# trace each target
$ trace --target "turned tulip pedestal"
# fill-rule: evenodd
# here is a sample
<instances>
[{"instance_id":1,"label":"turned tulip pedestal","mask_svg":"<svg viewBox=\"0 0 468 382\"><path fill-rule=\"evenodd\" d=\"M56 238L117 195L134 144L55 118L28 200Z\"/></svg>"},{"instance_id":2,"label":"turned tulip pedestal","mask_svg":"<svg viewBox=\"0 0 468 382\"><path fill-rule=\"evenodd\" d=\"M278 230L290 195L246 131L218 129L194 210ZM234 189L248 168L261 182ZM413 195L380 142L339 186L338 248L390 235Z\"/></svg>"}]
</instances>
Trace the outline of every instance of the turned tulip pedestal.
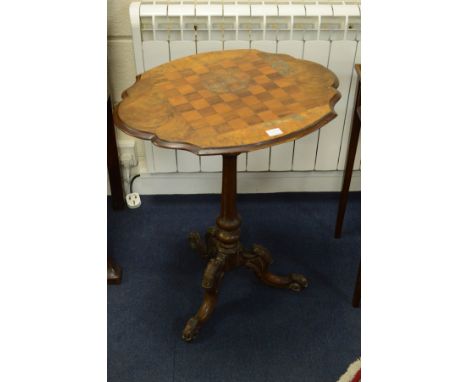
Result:
<instances>
[{"instance_id":1,"label":"turned tulip pedestal","mask_svg":"<svg viewBox=\"0 0 468 382\"><path fill-rule=\"evenodd\" d=\"M284 276L271 273L268 269L272 261L271 256L267 249L259 245L255 245L249 250L244 248L240 241L240 232L241 220L236 209L237 179L237 154L232 155L223 155L222 194L221 199L221 210L215 226L208 229L203 240L199 233L190 233L189 241L192 248L197 251L202 258L208 261L202 280L202 287L204 291L204 296L200 307L195 315L188 320L182 334L182 338L186 341L191 341L197 334L203 324L209 319L215 308L218 297L220 284L225 273L235 268L244 266L252 270L261 281L270 286L289 289L297 292L309 286L307 280L302 274L292 273Z\"/></svg>"}]
</instances>

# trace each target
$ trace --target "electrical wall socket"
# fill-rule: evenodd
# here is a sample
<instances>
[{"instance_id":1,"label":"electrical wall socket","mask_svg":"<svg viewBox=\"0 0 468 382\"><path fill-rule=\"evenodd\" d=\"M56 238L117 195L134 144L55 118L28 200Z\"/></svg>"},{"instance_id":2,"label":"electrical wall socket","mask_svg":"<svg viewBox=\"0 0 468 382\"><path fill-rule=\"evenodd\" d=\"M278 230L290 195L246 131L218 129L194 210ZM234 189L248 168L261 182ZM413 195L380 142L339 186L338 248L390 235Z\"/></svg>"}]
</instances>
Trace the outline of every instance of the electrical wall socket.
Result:
<instances>
[{"instance_id":1,"label":"electrical wall socket","mask_svg":"<svg viewBox=\"0 0 468 382\"><path fill-rule=\"evenodd\" d=\"M126 195L126 199L127 205L130 209L133 209L137 208L141 206L141 201L140 197L138 193L131 193Z\"/></svg>"},{"instance_id":2,"label":"electrical wall socket","mask_svg":"<svg viewBox=\"0 0 468 382\"><path fill-rule=\"evenodd\" d=\"M117 146L119 154L119 160L121 165L131 167L137 166L138 162L136 153L135 142L127 140L128 141L118 141Z\"/></svg>"}]
</instances>

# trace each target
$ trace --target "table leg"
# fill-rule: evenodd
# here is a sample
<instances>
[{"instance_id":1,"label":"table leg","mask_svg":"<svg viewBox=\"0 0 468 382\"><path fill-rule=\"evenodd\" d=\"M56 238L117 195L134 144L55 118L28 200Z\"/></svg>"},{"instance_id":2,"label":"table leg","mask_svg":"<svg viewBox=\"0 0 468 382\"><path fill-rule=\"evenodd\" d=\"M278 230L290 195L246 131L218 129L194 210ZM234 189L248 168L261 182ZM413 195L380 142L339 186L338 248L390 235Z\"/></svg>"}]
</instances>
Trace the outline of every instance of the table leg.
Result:
<instances>
[{"instance_id":1,"label":"table leg","mask_svg":"<svg viewBox=\"0 0 468 382\"><path fill-rule=\"evenodd\" d=\"M301 274L290 274L286 276L275 275L267 270L272 260L269 252L263 247L254 244L252 251L245 250L240 243L240 230L241 220L237 212L236 204L237 186L237 155L223 155L223 168L221 206L221 212L216 221L216 226L209 229L203 242L198 233L191 233L189 239L191 246L205 259L210 259L205 269L202 281L202 287L205 291L203 301L195 316L189 319L183 331L182 338L186 341L190 341L196 336L204 322L208 320L214 310L218 296L220 284L225 272L241 266L245 266L253 270L261 281L271 286L286 288L295 291L299 291L308 286L307 279Z\"/></svg>"},{"instance_id":2,"label":"table leg","mask_svg":"<svg viewBox=\"0 0 468 382\"><path fill-rule=\"evenodd\" d=\"M111 198L112 208L116 210L120 210L125 208L125 197L123 192L121 175L115 133L115 129L113 121L111 101L109 96L107 103L107 166L110 186L112 195Z\"/></svg>"},{"instance_id":3,"label":"table leg","mask_svg":"<svg viewBox=\"0 0 468 382\"><path fill-rule=\"evenodd\" d=\"M116 144L115 131L112 114L112 106L110 97L108 97L107 104L107 164L111 193L111 205L114 210L121 210L125 208L120 169L117 146ZM114 262L112 258L108 254L107 263L107 284L120 284L121 282L122 271L119 265Z\"/></svg>"},{"instance_id":4,"label":"table leg","mask_svg":"<svg viewBox=\"0 0 468 382\"><path fill-rule=\"evenodd\" d=\"M356 308L357 307L359 307L361 300L361 264L359 264L359 267L356 279L355 287L353 297L352 306Z\"/></svg>"},{"instance_id":5,"label":"table leg","mask_svg":"<svg viewBox=\"0 0 468 382\"><path fill-rule=\"evenodd\" d=\"M294 291L300 291L308 286L308 281L302 274L293 273L283 276L274 274L268 271L268 269L272 261L271 255L267 249L259 245L254 245L251 251L243 251L242 255L245 261L244 265L249 268L252 269L260 280L267 285L282 288L288 288Z\"/></svg>"},{"instance_id":6,"label":"table leg","mask_svg":"<svg viewBox=\"0 0 468 382\"><path fill-rule=\"evenodd\" d=\"M347 204L350 185L355 158L357 149L361 125L360 118L358 114L358 107L360 104L360 87L359 85L356 106L354 112L352 126L349 143L342 187L340 198L335 231L335 238L340 238L342 230L343 222Z\"/></svg>"},{"instance_id":7,"label":"table leg","mask_svg":"<svg viewBox=\"0 0 468 382\"><path fill-rule=\"evenodd\" d=\"M110 284L120 284L121 282L121 278L122 272L120 266L114 262L110 256L108 256L107 259L107 283Z\"/></svg>"}]
</instances>

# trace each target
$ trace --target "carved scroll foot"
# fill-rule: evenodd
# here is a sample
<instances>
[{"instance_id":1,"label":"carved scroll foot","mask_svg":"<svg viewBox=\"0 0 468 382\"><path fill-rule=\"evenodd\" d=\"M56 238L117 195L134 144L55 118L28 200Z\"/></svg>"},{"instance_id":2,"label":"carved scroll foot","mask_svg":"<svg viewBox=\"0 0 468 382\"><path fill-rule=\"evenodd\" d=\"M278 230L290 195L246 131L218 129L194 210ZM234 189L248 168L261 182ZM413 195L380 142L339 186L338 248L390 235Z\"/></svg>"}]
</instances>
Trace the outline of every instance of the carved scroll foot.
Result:
<instances>
[{"instance_id":1,"label":"carved scroll foot","mask_svg":"<svg viewBox=\"0 0 468 382\"><path fill-rule=\"evenodd\" d=\"M188 238L190 246L194 250L204 259L210 259L216 255L215 250L214 239L216 228L210 227L207 231L205 235L205 240L203 241L200 236L199 232L194 232L190 233Z\"/></svg>"},{"instance_id":2,"label":"carved scroll foot","mask_svg":"<svg viewBox=\"0 0 468 382\"><path fill-rule=\"evenodd\" d=\"M191 317L187 322L184 328L182 335L182 339L188 342L190 342L195 338L204 322L208 320L214 310L217 301L218 295L218 291L205 291L204 299L198 311L195 316Z\"/></svg>"},{"instance_id":3,"label":"carved scroll foot","mask_svg":"<svg viewBox=\"0 0 468 382\"><path fill-rule=\"evenodd\" d=\"M199 322L199 318L195 316L195 317L190 318L187 322L184 328L182 335L182 339L187 342L191 342L195 337L198 333L199 327L200 326Z\"/></svg>"},{"instance_id":4,"label":"carved scroll foot","mask_svg":"<svg viewBox=\"0 0 468 382\"><path fill-rule=\"evenodd\" d=\"M253 270L259 279L266 284L270 286L282 288L287 288L293 291L299 292L308 286L308 282L304 275L294 273L284 276L274 274L268 271L268 268L272 261L271 255L266 248L255 244L250 252L243 252L242 254L245 266Z\"/></svg>"},{"instance_id":5,"label":"carved scroll foot","mask_svg":"<svg viewBox=\"0 0 468 382\"><path fill-rule=\"evenodd\" d=\"M215 258L210 259L203 276L202 286L205 290L203 301L195 316L191 317L187 322L183 331L182 336L183 340L189 342L193 340L198 333L201 327L209 318L213 312L218 298L218 292L219 284L224 274L225 256L219 255Z\"/></svg>"}]
</instances>

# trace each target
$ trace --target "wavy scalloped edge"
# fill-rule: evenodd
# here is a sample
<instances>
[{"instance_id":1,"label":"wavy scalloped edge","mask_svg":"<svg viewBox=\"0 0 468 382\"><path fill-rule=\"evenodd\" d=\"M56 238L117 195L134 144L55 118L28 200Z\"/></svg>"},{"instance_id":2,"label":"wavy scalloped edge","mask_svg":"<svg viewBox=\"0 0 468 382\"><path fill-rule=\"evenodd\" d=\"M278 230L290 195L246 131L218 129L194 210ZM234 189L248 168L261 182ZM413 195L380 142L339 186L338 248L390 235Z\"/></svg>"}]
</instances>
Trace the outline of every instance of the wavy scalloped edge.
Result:
<instances>
[{"instance_id":1,"label":"wavy scalloped edge","mask_svg":"<svg viewBox=\"0 0 468 382\"><path fill-rule=\"evenodd\" d=\"M127 134L137 138L150 141L157 146L170 149L177 149L186 150L198 155L212 155L235 154L253 151L298 139L317 130L331 121L337 116L334 107L341 98L341 94L337 89L339 85L339 81L335 74L330 71L334 78L334 81L328 89L333 89L334 93L328 104L330 111L321 118L299 130L273 138L253 144L249 144L237 146L230 146L203 148L189 142L175 141L167 141L160 138L155 134L142 131L131 127L121 120L118 114L120 103L114 108L113 112L114 124L120 129ZM136 80L129 88L122 92L122 100L128 97L132 89L141 79L142 75L136 75ZM285 54L275 54L278 56L289 56ZM207 52L202 55L211 54L214 52ZM321 64L313 63L319 65Z\"/></svg>"}]
</instances>

